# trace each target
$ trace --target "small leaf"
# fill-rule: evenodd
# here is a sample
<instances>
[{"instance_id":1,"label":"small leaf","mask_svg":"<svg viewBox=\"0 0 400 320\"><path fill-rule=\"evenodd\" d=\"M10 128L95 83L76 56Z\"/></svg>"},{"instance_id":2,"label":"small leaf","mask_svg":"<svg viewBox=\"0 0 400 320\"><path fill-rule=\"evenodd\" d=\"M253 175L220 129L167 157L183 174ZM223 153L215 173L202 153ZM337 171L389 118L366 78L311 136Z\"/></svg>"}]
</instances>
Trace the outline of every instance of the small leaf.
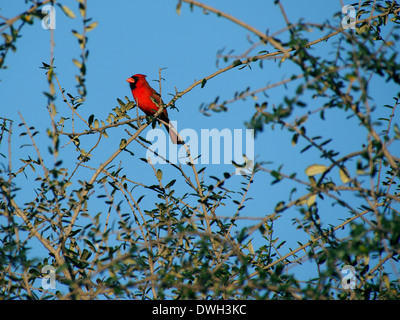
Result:
<instances>
[{"instance_id":1,"label":"small leaf","mask_svg":"<svg viewBox=\"0 0 400 320\"><path fill-rule=\"evenodd\" d=\"M159 168L156 173L156 176L159 182L160 181L162 180L162 175L163 175L161 170Z\"/></svg>"},{"instance_id":2,"label":"small leaf","mask_svg":"<svg viewBox=\"0 0 400 320\"><path fill-rule=\"evenodd\" d=\"M309 176L309 179L311 187L315 187L317 186L317 182L315 178L313 177L315 176Z\"/></svg>"},{"instance_id":3,"label":"small leaf","mask_svg":"<svg viewBox=\"0 0 400 320\"><path fill-rule=\"evenodd\" d=\"M293 135L292 140L292 146L295 146L297 143L299 136L299 134L297 133Z\"/></svg>"},{"instance_id":4,"label":"small leaf","mask_svg":"<svg viewBox=\"0 0 400 320\"><path fill-rule=\"evenodd\" d=\"M306 175L311 176L312 176L323 173L324 172L328 169L327 168L325 165L321 165L315 164L314 165L310 165L305 171Z\"/></svg>"},{"instance_id":5,"label":"small leaf","mask_svg":"<svg viewBox=\"0 0 400 320\"><path fill-rule=\"evenodd\" d=\"M278 203L275 208L275 212L279 212L283 210L285 207L285 203L286 202L282 201Z\"/></svg>"},{"instance_id":6,"label":"small leaf","mask_svg":"<svg viewBox=\"0 0 400 320\"><path fill-rule=\"evenodd\" d=\"M398 140L399 138L400 140L400 130L398 124L396 124L398 123L394 124L394 129L395 135L394 139Z\"/></svg>"},{"instance_id":7,"label":"small leaf","mask_svg":"<svg viewBox=\"0 0 400 320\"><path fill-rule=\"evenodd\" d=\"M43 62L42 63L43 67L39 67L39 68L44 69L49 69L50 67L51 66Z\"/></svg>"},{"instance_id":8,"label":"small leaf","mask_svg":"<svg viewBox=\"0 0 400 320\"><path fill-rule=\"evenodd\" d=\"M126 147L127 143L126 139L121 139L119 147L120 149L124 149Z\"/></svg>"},{"instance_id":9,"label":"small leaf","mask_svg":"<svg viewBox=\"0 0 400 320\"><path fill-rule=\"evenodd\" d=\"M94 114L91 114L88 119L88 123L90 127L91 126L94 120Z\"/></svg>"},{"instance_id":10,"label":"small leaf","mask_svg":"<svg viewBox=\"0 0 400 320\"><path fill-rule=\"evenodd\" d=\"M86 15L86 8L84 2L80 0L78 0L79 2L79 10L82 17L85 17Z\"/></svg>"},{"instance_id":11,"label":"small leaf","mask_svg":"<svg viewBox=\"0 0 400 320\"><path fill-rule=\"evenodd\" d=\"M78 61L79 60L73 59L73 63L80 69L82 68L82 64Z\"/></svg>"},{"instance_id":12,"label":"small leaf","mask_svg":"<svg viewBox=\"0 0 400 320\"><path fill-rule=\"evenodd\" d=\"M315 203L316 197L317 195L315 194L311 196L307 199L307 202L306 202L309 207L311 207L311 205Z\"/></svg>"},{"instance_id":13,"label":"small leaf","mask_svg":"<svg viewBox=\"0 0 400 320\"><path fill-rule=\"evenodd\" d=\"M250 240L247 245L247 248L252 255L256 254L255 253L254 248L253 248L251 240Z\"/></svg>"},{"instance_id":14,"label":"small leaf","mask_svg":"<svg viewBox=\"0 0 400 320\"><path fill-rule=\"evenodd\" d=\"M357 34L361 34L367 32L370 28L371 27L367 24L364 25L360 27L357 27L356 30Z\"/></svg>"},{"instance_id":15,"label":"small leaf","mask_svg":"<svg viewBox=\"0 0 400 320\"><path fill-rule=\"evenodd\" d=\"M70 31L72 32L74 36L78 38L78 39L82 41L84 40L84 36L79 33L75 30Z\"/></svg>"},{"instance_id":16,"label":"small leaf","mask_svg":"<svg viewBox=\"0 0 400 320\"><path fill-rule=\"evenodd\" d=\"M65 5L59 5L64 13L69 17L73 19L76 17L74 13L70 8Z\"/></svg>"},{"instance_id":17,"label":"small leaf","mask_svg":"<svg viewBox=\"0 0 400 320\"><path fill-rule=\"evenodd\" d=\"M346 168L344 167L342 168L345 170L340 169L339 172L340 178L342 181L342 182L346 184L347 183L350 181L350 176Z\"/></svg>"},{"instance_id":18,"label":"small leaf","mask_svg":"<svg viewBox=\"0 0 400 320\"><path fill-rule=\"evenodd\" d=\"M99 22L94 22L92 23L85 28L85 29L87 32L91 31L97 27L98 23Z\"/></svg>"},{"instance_id":19,"label":"small leaf","mask_svg":"<svg viewBox=\"0 0 400 320\"><path fill-rule=\"evenodd\" d=\"M125 107L125 103L121 100L118 98L117 99L117 100L121 108L121 110Z\"/></svg>"},{"instance_id":20,"label":"small leaf","mask_svg":"<svg viewBox=\"0 0 400 320\"><path fill-rule=\"evenodd\" d=\"M179 1L176 7L176 11L179 16L181 13L181 8L182 4L181 1Z\"/></svg>"},{"instance_id":21,"label":"small leaf","mask_svg":"<svg viewBox=\"0 0 400 320\"><path fill-rule=\"evenodd\" d=\"M172 181L168 183L165 187L165 189L167 189L171 187L175 184L176 180L177 179L173 179Z\"/></svg>"},{"instance_id":22,"label":"small leaf","mask_svg":"<svg viewBox=\"0 0 400 320\"><path fill-rule=\"evenodd\" d=\"M125 110L127 111L135 107L135 103L133 101L129 101L125 106Z\"/></svg>"},{"instance_id":23,"label":"small leaf","mask_svg":"<svg viewBox=\"0 0 400 320\"><path fill-rule=\"evenodd\" d=\"M296 204L298 206L302 206L308 202L308 198L306 199L296 201L295 205Z\"/></svg>"},{"instance_id":24,"label":"small leaf","mask_svg":"<svg viewBox=\"0 0 400 320\"><path fill-rule=\"evenodd\" d=\"M275 273L276 275L280 275L282 272L284 268L284 266L281 262L280 264L276 265L275 269Z\"/></svg>"},{"instance_id":25,"label":"small leaf","mask_svg":"<svg viewBox=\"0 0 400 320\"><path fill-rule=\"evenodd\" d=\"M242 63L240 59L235 60L232 64L234 68L235 67L241 65Z\"/></svg>"},{"instance_id":26,"label":"small leaf","mask_svg":"<svg viewBox=\"0 0 400 320\"><path fill-rule=\"evenodd\" d=\"M205 78L202 80L201 87L202 89L205 85L207 81Z\"/></svg>"},{"instance_id":27,"label":"small leaf","mask_svg":"<svg viewBox=\"0 0 400 320\"><path fill-rule=\"evenodd\" d=\"M286 242L286 240L282 241L277 247L277 249L281 248Z\"/></svg>"}]
</instances>

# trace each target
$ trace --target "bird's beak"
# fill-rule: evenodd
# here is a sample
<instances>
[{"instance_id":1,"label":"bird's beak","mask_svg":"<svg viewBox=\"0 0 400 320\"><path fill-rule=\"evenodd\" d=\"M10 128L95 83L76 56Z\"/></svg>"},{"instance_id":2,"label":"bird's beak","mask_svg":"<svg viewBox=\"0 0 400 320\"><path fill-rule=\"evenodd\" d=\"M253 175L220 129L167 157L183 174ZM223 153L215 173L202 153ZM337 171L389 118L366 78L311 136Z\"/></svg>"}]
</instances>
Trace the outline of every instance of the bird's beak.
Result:
<instances>
[{"instance_id":1,"label":"bird's beak","mask_svg":"<svg viewBox=\"0 0 400 320\"><path fill-rule=\"evenodd\" d=\"M135 80L133 78L129 78L125 80L130 83L135 83Z\"/></svg>"}]
</instances>

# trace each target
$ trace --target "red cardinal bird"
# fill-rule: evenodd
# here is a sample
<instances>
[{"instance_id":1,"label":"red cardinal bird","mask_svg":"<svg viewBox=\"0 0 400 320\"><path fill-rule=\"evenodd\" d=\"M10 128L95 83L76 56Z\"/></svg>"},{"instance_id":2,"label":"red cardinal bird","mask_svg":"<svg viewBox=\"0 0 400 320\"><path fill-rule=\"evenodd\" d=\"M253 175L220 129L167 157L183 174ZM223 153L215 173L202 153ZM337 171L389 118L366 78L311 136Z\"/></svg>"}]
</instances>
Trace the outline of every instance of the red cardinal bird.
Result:
<instances>
[{"instance_id":1,"label":"red cardinal bird","mask_svg":"<svg viewBox=\"0 0 400 320\"><path fill-rule=\"evenodd\" d=\"M135 74L125 81L129 82L133 97L136 102L137 106L147 115L153 115L159 110L159 106L163 104L161 97L148 83L146 80L146 75L140 74ZM168 116L167 110L165 108L162 113L157 117L161 120L165 122L165 126L170 135L171 141L175 144L183 144L183 142L178 139L176 129L170 123Z\"/></svg>"}]
</instances>

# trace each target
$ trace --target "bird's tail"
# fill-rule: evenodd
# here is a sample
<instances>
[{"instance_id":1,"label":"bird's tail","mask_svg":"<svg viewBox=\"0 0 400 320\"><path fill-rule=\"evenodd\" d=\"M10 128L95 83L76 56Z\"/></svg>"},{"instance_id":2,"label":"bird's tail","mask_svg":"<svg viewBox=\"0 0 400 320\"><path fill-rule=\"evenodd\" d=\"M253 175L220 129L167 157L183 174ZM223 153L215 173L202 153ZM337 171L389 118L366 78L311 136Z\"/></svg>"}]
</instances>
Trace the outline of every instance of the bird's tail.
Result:
<instances>
[{"instance_id":1,"label":"bird's tail","mask_svg":"<svg viewBox=\"0 0 400 320\"><path fill-rule=\"evenodd\" d=\"M183 140L179 137L179 135L177 131L173 126L170 121L168 124L164 124L166 129L168 132L170 136L171 140L173 144L184 144Z\"/></svg>"}]
</instances>

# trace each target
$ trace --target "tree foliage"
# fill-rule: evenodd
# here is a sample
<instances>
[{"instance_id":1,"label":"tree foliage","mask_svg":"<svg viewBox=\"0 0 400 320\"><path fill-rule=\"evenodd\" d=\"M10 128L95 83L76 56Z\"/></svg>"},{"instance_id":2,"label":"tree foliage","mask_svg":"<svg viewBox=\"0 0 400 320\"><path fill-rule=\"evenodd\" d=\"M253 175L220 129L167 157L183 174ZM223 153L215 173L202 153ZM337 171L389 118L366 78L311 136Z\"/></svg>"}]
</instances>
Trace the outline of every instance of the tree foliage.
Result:
<instances>
[{"instance_id":1,"label":"tree foliage","mask_svg":"<svg viewBox=\"0 0 400 320\"><path fill-rule=\"evenodd\" d=\"M52 58L41 66L49 84L45 94L50 120L47 132L48 150L39 149L35 141L47 138L23 119L1 119L0 218L0 297L4 299L387 299L399 299L400 218L399 205L399 170L398 143L400 131L395 119L400 97L398 92L388 92L385 106L376 102L375 81L385 82L392 88L400 84L400 66L396 45L399 41L400 5L395 1L364 1L353 5L357 10L355 29L341 27L343 13L339 12L324 24L314 24L303 21L289 22L281 1L275 1L287 23L287 29L271 36L219 10L191 0L179 0L176 8L179 15L185 5L226 19L248 30L256 39L247 52L237 56L218 51L218 70L176 93L163 108L170 108L193 88L209 86L208 80L239 68L267 70L267 65L295 65L297 72L283 79L277 76L274 83L232 93L233 99L223 101L220 97L202 103L200 111L211 117L218 112L228 112L237 101L252 101L252 116L246 120L246 126L255 130L256 140L264 131L281 132L291 145L293 156L306 159L292 173L285 168L285 158L279 163L270 163L268 159L258 159L251 173L242 176L241 186L231 190L229 182L235 176L235 170L210 177L206 166L199 169L185 144L188 160L186 165L167 163L177 174L171 181L163 177L163 170L141 155L151 145L139 134L155 120L137 116L135 102L118 98L116 105L106 119L98 119L94 113L86 120L79 111L86 106L87 39L98 23L86 16L87 1L77 0L79 13L56 1L68 17L83 19L82 31L72 30L80 50L79 57L72 58L78 71L76 76L78 95L71 94L73 88L64 89ZM17 48L19 36L24 27L42 19L41 7L49 2L26 1L32 6L23 13L0 24L3 42L0 48L0 67L5 68L6 57ZM283 184L287 193L276 192L275 203L269 203L253 217L242 215L250 198L251 187L259 179L273 194ZM293 230L301 231L304 236L297 247L286 248L286 240L274 228L279 221L290 214ZM155 174L145 181L137 181L135 174L124 169L130 162L144 162ZM108 146L109 153L96 160L93 155L114 130L121 130L120 144ZM356 287L347 290L342 280L344 265L355 267ZM339 135L344 133L350 139L355 127L362 135L363 145L349 149ZM10 151L12 144L31 146L25 159L16 160ZM316 274L306 279L294 272L307 261L315 268ZM267 93L277 86L288 86L287 95L271 101ZM52 278L44 266L52 266L55 272L55 289L42 286ZM76 152L76 164L64 164L63 153ZM330 207L338 214L338 219L325 220ZM323 130L330 124L335 126L337 136ZM309 30L318 31L322 36L315 40ZM17 138L14 133L16 124L23 131ZM56 103L56 96L61 96L63 101ZM327 55L316 49L323 47ZM27 183L33 191L27 193Z\"/></svg>"}]
</instances>

